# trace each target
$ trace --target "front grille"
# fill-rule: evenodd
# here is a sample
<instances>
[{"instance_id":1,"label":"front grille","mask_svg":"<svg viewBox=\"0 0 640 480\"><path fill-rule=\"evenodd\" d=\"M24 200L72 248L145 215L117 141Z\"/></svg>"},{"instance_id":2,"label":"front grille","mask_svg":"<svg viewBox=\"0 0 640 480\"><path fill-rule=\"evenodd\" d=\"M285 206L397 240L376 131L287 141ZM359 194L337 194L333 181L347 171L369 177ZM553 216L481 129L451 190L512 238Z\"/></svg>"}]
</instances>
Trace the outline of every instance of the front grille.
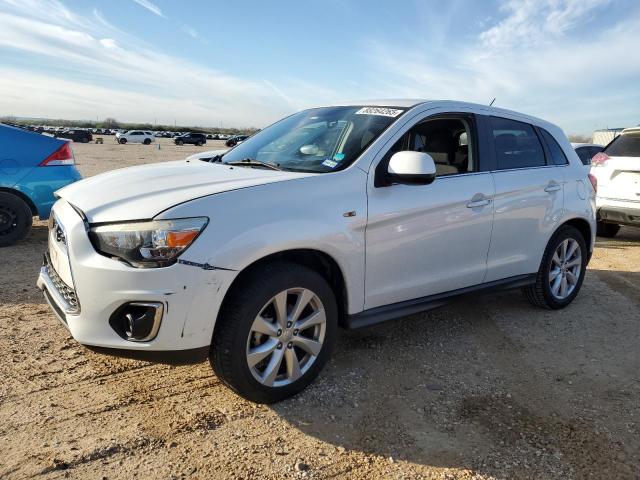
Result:
<instances>
[{"instance_id":1,"label":"front grille","mask_svg":"<svg viewBox=\"0 0 640 480\"><path fill-rule=\"evenodd\" d=\"M56 290L59 295L64 298L71 308L72 309L66 313L77 314L80 310L79 302L75 290L64 282L51 265L48 258L48 254L45 257L45 267L47 271L47 274Z\"/></svg>"}]
</instances>

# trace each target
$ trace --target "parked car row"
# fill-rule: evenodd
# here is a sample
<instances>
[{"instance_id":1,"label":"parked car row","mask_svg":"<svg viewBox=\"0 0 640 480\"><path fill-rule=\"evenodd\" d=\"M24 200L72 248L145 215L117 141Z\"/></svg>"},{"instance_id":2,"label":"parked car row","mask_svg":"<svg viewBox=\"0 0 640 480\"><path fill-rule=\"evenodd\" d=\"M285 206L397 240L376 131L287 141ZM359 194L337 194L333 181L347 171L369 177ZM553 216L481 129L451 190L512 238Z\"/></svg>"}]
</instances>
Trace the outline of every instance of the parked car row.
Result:
<instances>
[{"instance_id":1,"label":"parked car row","mask_svg":"<svg viewBox=\"0 0 640 480\"><path fill-rule=\"evenodd\" d=\"M204 145L207 140L224 140L227 146L234 146L249 137L249 135L234 135L218 133L188 132L157 131L147 130L106 129L98 128L66 127L24 125L9 123L4 124L20 129L40 133L48 134L58 138L64 138L78 142L86 143L93 140L93 135L115 135L117 140L127 135L131 135L131 132L144 132L145 135L149 135L154 138L165 138L182 139L174 142L178 145L189 144L200 145ZM124 143L145 143L144 141L138 142L127 139ZM137 133L134 136L138 136L141 134Z\"/></svg>"}]
</instances>

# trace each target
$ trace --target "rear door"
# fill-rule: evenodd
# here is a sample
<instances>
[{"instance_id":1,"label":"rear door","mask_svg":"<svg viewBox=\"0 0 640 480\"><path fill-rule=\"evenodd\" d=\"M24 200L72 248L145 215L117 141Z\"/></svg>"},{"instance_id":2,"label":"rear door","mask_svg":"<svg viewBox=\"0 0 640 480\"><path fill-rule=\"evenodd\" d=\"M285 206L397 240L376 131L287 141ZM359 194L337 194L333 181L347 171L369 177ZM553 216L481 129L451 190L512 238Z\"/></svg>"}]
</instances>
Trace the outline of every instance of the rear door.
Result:
<instances>
[{"instance_id":1,"label":"rear door","mask_svg":"<svg viewBox=\"0 0 640 480\"><path fill-rule=\"evenodd\" d=\"M598 178L598 197L640 202L640 131L621 135L609 144L602 153L605 154L597 156L593 164L593 172Z\"/></svg>"},{"instance_id":2,"label":"rear door","mask_svg":"<svg viewBox=\"0 0 640 480\"><path fill-rule=\"evenodd\" d=\"M487 143L492 147L492 174L495 184L494 217L491 241L487 262L486 282L537 272L548 239L557 227L564 206L563 191L566 160L563 153L558 162L564 161L565 165L556 165L549 154L545 154L542 135L538 129L528 123L507 118L491 116L483 117L487 125L488 136Z\"/></svg>"}]
</instances>

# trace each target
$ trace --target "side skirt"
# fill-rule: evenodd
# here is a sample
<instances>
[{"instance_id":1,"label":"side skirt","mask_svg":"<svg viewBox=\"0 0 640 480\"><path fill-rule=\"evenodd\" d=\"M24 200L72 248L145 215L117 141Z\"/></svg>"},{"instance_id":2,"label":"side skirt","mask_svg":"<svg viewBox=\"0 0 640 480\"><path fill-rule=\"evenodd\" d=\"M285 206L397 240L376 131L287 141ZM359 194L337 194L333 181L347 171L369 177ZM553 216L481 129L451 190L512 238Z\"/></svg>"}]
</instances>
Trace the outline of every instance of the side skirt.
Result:
<instances>
[{"instance_id":1,"label":"side skirt","mask_svg":"<svg viewBox=\"0 0 640 480\"><path fill-rule=\"evenodd\" d=\"M413 314L428 311L448 303L451 299L466 294L484 291L518 288L534 284L536 280L536 273L516 276L442 293L369 309L359 313L347 316L345 323L345 328L351 330L366 327Z\"/></svg>"}]
</instances>

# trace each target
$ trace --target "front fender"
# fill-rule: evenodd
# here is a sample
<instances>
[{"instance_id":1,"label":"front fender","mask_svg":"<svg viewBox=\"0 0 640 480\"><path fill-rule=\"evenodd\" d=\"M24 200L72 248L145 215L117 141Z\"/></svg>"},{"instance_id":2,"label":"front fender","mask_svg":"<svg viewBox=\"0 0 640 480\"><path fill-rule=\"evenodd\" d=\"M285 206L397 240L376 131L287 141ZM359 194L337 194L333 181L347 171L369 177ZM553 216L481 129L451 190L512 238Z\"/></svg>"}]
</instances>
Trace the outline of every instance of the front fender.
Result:
<instances>
[{"instance_id":1,"label":"front fender","mask_svg":"<svg viewBox=\"0 0 640 480\"><path fill-rule=\"evenodd\" d=\"M210 219L209 225L193 245L183 255L184 260L240 272L256 261L272 254L294 249L305 249L316 250L332 257L343 272L347 289L349 313L361 312L364 302L365 230L367 216L366 191L366 174L356 168L330 174L323 174L236 190L201 198L175 207L163 213L160 218L172 218L207 215Z\"/></svg>"}]
</instances>

